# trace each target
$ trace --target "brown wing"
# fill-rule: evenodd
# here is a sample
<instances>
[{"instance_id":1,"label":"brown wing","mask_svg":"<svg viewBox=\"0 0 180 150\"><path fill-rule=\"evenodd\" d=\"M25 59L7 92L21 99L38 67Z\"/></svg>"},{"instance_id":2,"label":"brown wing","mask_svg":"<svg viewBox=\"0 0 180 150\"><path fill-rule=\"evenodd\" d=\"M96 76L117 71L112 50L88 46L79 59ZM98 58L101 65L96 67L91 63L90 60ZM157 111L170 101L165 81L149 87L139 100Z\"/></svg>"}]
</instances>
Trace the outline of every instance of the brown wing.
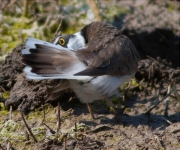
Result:
<instances>
[{"instance_id":1,"label":"brown wing","mask_svg":"<svg viewBox=\"0 0 180 150\"><path fill-rule=\"evenodd\" d=\"M137 70L138 62L140 57L136 49L130 40L130 39L123 35L119 35L114 37L115 38L110 41L106 43L108 44L103 45L98 51L92 52L93 51L92 49L88 51L77 51L76 54L81 60L87 62L87 64L89 60L89 64L88 67L84 70L75 74L76 75L98 76L103 75L111 75L115 76L120 75L125 75L133 73ZM92 45L91 48L93 47ZM82 58L84 57L85 59Z\"/></svg>"}]
</instances>

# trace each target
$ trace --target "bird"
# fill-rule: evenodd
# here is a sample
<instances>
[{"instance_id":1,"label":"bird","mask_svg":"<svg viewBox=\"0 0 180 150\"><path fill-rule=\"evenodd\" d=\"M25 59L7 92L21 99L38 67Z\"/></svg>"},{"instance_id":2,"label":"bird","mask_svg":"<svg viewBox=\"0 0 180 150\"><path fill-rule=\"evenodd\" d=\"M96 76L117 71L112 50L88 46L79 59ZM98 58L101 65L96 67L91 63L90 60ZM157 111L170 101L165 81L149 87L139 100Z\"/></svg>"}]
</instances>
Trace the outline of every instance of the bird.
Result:
<instances>
[{"instance_id":1,"label":"bird","mask_svg":"<svg viewBox=\"0 0 180 150\"><path fill-rule=\"evenodd\" d=\"M130 39L126 36L122 34L122 32L112 25L104 22L93 22L86 25L79 31L73 34L59 36L55 39L53 43L48 42L33 38L28 38L26 41L25 46L21 53L22 53L22 63L26 65L24 69L25 74L28 79L38 80L49 79L62 79L61 84L56 87L50 92L55 95L61 91L65 89L70 88L74 91L76 95L82 103L87 103L88 109L92 118L95 119L94 115L91 108L90 103L96 100L105 99L109 105L113 105L110 99L110 97L114 95L119 94L118 88L133 77L137 70L140 57L138 52L133 44Z\"/></svg>"}]
</instances>

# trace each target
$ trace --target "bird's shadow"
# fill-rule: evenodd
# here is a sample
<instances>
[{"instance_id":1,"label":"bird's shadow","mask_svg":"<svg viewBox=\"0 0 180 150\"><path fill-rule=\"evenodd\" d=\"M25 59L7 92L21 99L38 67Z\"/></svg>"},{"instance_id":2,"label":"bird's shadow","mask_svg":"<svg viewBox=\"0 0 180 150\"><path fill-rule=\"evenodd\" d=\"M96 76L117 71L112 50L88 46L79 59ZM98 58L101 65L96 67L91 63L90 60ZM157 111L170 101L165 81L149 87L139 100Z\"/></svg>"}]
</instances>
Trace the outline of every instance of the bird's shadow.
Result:
<instances>
[{"instance_id":1,"label":"bird's shadow","mask_svg":"<svg viewBox=\"0 0 180 150\"><path fill-rule=\"evenodd\" d=\"M170 125L166 120L167 119L163 116L165 115L150 114L150 116L146 116L145 114L135 115L137 116L132 116L125 114L118 116L118 120L112 117L113 118L110 118L105 115L97 115L96 119L94 120L80 120L80 122L90 126L96 126L100 124L103 125L113 125L111 126L118 125L129 126L136 127L136 128L140 125L145 125L151 127L153 129L157 129L163 130ZM170 114L169 119L171 123L175 123L180 122L180 113L176 113L176 114L171 115Z\"/></svg>"},{"instance_id":2,"label":"bird's shadow","mask_svg":"<svg viewBox=\"0 0 180 150\"><path fill-rule=\"evenodd\" d=\"M120 114L117 115L117 118L114 118L114 114L110 112L108 108L100 102L96 101L91 104L96 118L95 120L90 119L90 117L86 104L84 104L80 103L76 98L74 102L75 105L70 105L73 106L73 114L77 116L78 116L79 119L81 123L85 123L87 125L92 126L96 126L100 124L103 125L119 125L121 124L125 126L130 126L137 127L140 125L145 125L149 126L153 129L154 129L158 128L162 130L166 128L169 124L168 121L172 122L173 123L180 122L180 114L179 112L169 115L168 118L164 118L166 117L162 114L158 114L152 113L151 112L149 116L145 115L145 113L129 115L128 113ZM149 98L151 99L146 99L139 101L131 100L130 99L129 104L132 109L137 107L135 106L136 102L145 104L151 102L150 106L156 104L157 99L155 98ZM81 118L82 113L83 114L87 116L88 119L84 119L87 117L83 117ZM97 108L101 108L99 109L97 111Z\"/></svg>"}]
</instances>

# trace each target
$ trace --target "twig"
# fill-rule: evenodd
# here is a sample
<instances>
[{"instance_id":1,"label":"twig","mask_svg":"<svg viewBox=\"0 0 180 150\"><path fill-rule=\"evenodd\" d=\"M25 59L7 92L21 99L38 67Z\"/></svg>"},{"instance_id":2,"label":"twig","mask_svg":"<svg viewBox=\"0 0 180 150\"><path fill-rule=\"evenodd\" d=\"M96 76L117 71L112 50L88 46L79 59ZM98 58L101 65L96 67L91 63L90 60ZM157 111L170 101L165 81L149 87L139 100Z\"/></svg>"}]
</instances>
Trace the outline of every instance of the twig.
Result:
<instances>
[{"instance_id":1,"label":"twig","mask_svg":"<svg viewBox=\"0 0 180 150\"><path fill-rule=\"evenodd\" d=\"M169 80L171 80L174 75L175 71L173 71L169 77Z\"/></svg>"},{"instance_id":2,"label":"twig","mask_svg":"<svg viewBox=\"0 0 180 150\"><path fill-rule=\"evenodd\" d=\"M75 121L75 136L77 140L77 123Z\"/></svg>"},{"instance_id":3,"label":"twig","mask_svg":"<svg viewBox=\"0 0 180 150\"><path fill-rule=\"evenodd\" d=\"M144 113L145 115L149 115L152 110L159 104L168 97L169 97L174 90L175 87L174 87L168 92L170 93L167 93L165 97L164 97L153 106Z\"/></svg>"},{"instance_id":4,"label":"twig","mask_svg":"<svg viewBox=\"0 0 180 150\"><path fill-rule=\"evenodd\" d=\"M145 92L146 88L144 88L143 92L140 93L139 97L141 97L144 92ZM144 77L140 82L138 86L141 85L142 85L142 83L145 79Z\"/></svg>"},{"instance_id":5,"label":"twig","mask_svg":"<svg viewBox=\"0 0 180 150\"><path fill-rule=\"evenodd\" d=\"M7 150L10 150L11 145L10 147L10 141L8 141L7 148Z\"/></svg>"},{"instance_id":6,"label":"twig","mask_svg":"<svg viewBox=\"0 0 180 150\"><path fill-rule=\"evenodd\" d=\"M173 124L170 120L165 117L163 117L163 120L170 124L171 126Z\"/></svg>"},{"instance_id":7,"label":"twig","mask_svg":"<svg viewBox=\"0 0 180 150\"><path fill-rule=\"evenodd\" d=\"M44 13L44 9L45 5L44 4L44 0L41 1L42 9L42 13Z\"/></svg>"},{"instance_id":8,"label":"twig","mask_svg":"<svg viewBox=\"0 0 180 150\"><path fill-rule=\"evenodd\" d=\"M0 88L4 91L2 92L6 92L6 91L1 85Z\"/></svg>"},{"instance_id":9,"label":"twig","mask_svg":"<svg viewBox=\"0 0 180 150\"><path fill-rule=\"evenodd\" d=\"M148 76L148 80L151 81L151 87L153 87L154 83L154 64L156 63L152 63L148 70L149 72Z\"/></svg>"},{"instance_id":10,"label":"twig","mask_svg":"<svg viewBox=\"0 0 180 150\"><path fill-rule=\"evenodd\" d=\"M43 111L41 124L44 124L47 112L45 110L45 106L48 106L47 102L46 104L43 103L41 107L37 108L37 110L41 110L42 108L42 112ZM48 109L47 110L48 112Z\"/></svg>"},{"instance_id":11,"label":"twig","mask_svg":"<svg viewBox=\"0 0 180 150\"><path fill-rule=\"evenodd\" d=\"M9 3L8 7L12 7L12 5L14 5L17 1L18 0L13 0Z\"/></svg>"},{"instance_id":12,"label":"twig","mask_svg":"<svg viewBox=\"0 0 180 150\"><path fill-rule=\"evenodd\" d=\"M23 8L24 6L24 8L22 16L25 17L29 16L28 15L28 9L29 1L28 0L24 0Z\"/></svg>"},{"instance_id":13,"label":"twig","mask_svg":"<svg viewBox=\"0 0 180 150\"><path fill-rule=\"evenodd\" d=\"M54 35L54 37L51 41L51 43L54 41L57 36L61 34L60 29L62 24L62 20L63 20L61 17L60 23Z\"/></svg>"},{"instance_id":14,"label":"twig","mask_svg":"<svg viewBox=\"0 0 180 150\"><path fill-rule=\"evenodd\" d=\"M45 115L44 104L42 106L43 111L43 115L42 124L43 124L45 119Z\"/></svg>"},{"instance_id":15,"label":"twig","mask_svg":"<svg viewBox=\"0 0 180 150\"><path fill-rule=\"evenodd\" d=\"M27 131L25 131L25 135L26 141L27 141L31 140L29 139L29 135Z\"/></svg>"},{"instance_id":16,"label":"twig","mask_svg":"<svg viewBox=\"0 0 180 150\"><path fill-rule=\"evenodd\" d=\"M97 21L102 21L102 17L101 16L98 8L95 2L95 0L88 0L88 2L92 10Z\"/></svg>"},{"instance_id":17,"label":"twig","mask_svg":"<svg viewBox=\"0 0 180 150\"><path fill-rule=\"evenodd\" d=\"M1 150L5 150L4 149L1 145L0 143L0 146Z\"/></svg>"},{"instance_id":18,"label":"twig","mask_svg":"<svg viewBox=\"0 0 180 150\"><path fill-rule=\"evenodd\" d=\"M62 112L62 116L66 115L64 116L70 115L71 115L71 114L73 110L71 107L70 109L63 113Z\"/></svg>"},{"instance_id":19,"label":"twig","mask_svg":"<svg viewBox=\"0 0 180 150\"><path fill-rule=\"evenodd\" d=\"M61 124L60 111L60 103L58 101L58 121L57 134L59 132Z\"/></svg>"},{"instance_id":20,"label":"twig","mask_svg":"<svg viewBox=\"0 0 180 150\"><path fill-rule=\"evenodd\" d=\"M58 34L60 30L62 24L62 20L63 20L61 17L60 23L54 35L54 37L55 39Z\"/></svg>"},{"instance_id":21,"label":"twig","mask_svg":"<svg viewBox=\"0 0 180 150\"><path fill-rule=\"evenodd\" d=\"M144 78L139 82L140 83L133 88L135 88L143 84L141 83L146 79Z\"/></svg>"},{"instance_id":22,"label":"twig","mask_svg":"<svg viewBox=\"0 0 180 150\"><path fill-rule=\"evenodd\" d=\"M54 134L57 133L52 129L45 123L43 123L53 135Z\"/></svg>"},{"instance_id":23,"label":"twig","mask_svg":"<svg viewBox=\"0 0 180 150\"><path fill-rule=\"evenodd\" d=\"M10 106L9 116L9 120L12 120L12 106Z\"/></svg>"},{"instance_id":24,"label":"twig","mask_svg":"<svg viewBox=\"0 0 180 150\"><path fill-rule=\"evenodd\" d=\"M160 141L158 136L156 135L154 135L154 138L162 149L163 148L165 147L161 144L161 141Z\"/></svg>"},{"instance_id":25,"label":"twig","mask_svg":"<svg viewBox=\"0 0 180 150\"><path fill-rule=\"evenodd\" d=\"M43 28L47 27L49 22L50 22L51 18L51 15L48 15L47 19L46 17L46 22L44 24L42 28Z\"/></svg>"},{"instance_id":26,"label":"twig","mask_svg":"<svg viewBox=\"0 0 180 150\"><path fill-rule=\"evenodd\" d=\"M37 143L38 142L36 138L33 134L26 121L21 111L20 112L21 116L26 127L28 131L32 137L35 143L36 142Z\"/></svg>"},{"instance_id":27,"label":"twig","mask_svg":"<svg viewBox=\"0 0 180 150\"><path fill-rule=\"evenodd\" d=\"M66 150L67 144L67 135L64 140L64 149Z\"/></svg>"},{"instance_id":28,"label":"twig","mask_svg":"<svg viewBox=\"0 0 180 150\"><path fill-rule=\"evenodd\" d=\"M14 150L14 148L12 146L11 141L8 140L7 149L8 150Z\"/></svg>"},{"instance_id":29,"label":"twig","mask_svg":"<svg viewBox=\"0 0 180 150\"><path fill-rule=\"evenodd\" d=\"M21 11L22 13L23 11L23 7L22 9L23 2L18 1L20 0L15 0L17 1L13 4L16 5Z\"/></svg>"},{"instance_id":30,"label":"twig","mask_svg":"<svg viewBox=\"0 0 180 150\"><path fill-rule=\"evenodd\" d=\"M167 119L168 115L168 111L169 101L167 99L166 104L166 105L164 113L164 117L166 117Z\"/></svg>"},{"instance_id":31,"label":"twig","mask_svg":"<svg viewBox=\"0 0 180 150\"><path fill-rule=\"evenodd\" d=\"M158 61L151 57L147 55L146 56L146 57L152 60L158 64L160 64Z\"/></svg>"},{"instance_id":32,"label":"twig","mask_svg":"<svg viewBox=\"0 0 180 150\"><path fill-rule=\"evenodd\" d=\"M8 6L9 2L7 0L6 2L2 8L1 11L5 11L3 10Z\"/></svg>"},{"instance_id":33,"label":"twig","mask_svg":"<svg viewBox=\"0 0 180 150\"><path fill-rule=\"evenodd\" d=\"M180 91L179 89L178 91L176 87L175 85L174 95L175 94L176 99L180 104L180 94L179 96L178 92L179 90Z\"/></svg>"}]
</instances>

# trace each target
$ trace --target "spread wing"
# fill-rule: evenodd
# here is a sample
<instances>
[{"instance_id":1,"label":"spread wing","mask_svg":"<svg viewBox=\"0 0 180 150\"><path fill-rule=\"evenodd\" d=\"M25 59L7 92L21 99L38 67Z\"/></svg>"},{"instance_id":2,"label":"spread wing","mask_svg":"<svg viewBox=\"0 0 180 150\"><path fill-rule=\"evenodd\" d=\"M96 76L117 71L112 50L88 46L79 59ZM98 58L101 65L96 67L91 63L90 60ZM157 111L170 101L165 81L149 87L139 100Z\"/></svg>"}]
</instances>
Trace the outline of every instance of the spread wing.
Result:
<instances>
[{"instance_id":1,"label":"spread wing","mask_svg":"<svg viewBox=\"0 0 180 150\"><path fill-rule=\"evenodd\" d=\"M26 66L24 70L25 74L26 72L26 77L30 79L78 79L82 80L84 79L88 79L91 77L83 76L74 76L74 74L83 70L86 69L86 65L78 59L79 58L75 55L75 51L70 49L55 45L54 44L39 40L32 38L28 38L25 45L25 49L22 50L22 61Z\"/></svg>"},{"instance_id":2,"label":"spread wing","mask_svg":"<svg viewBox=\"0 0 180 150\"><path fill-rule=\"evenodd\" d=\"M93 46L89 46L92 48L88 50L86 49L77 51L76 54L80 59L88 64L88 66L86 69L75 74L77 76L84 76L82 75L89 76L93 76L110 75L114 76L121 75L125 75L133 73L137 70L138 62L140 58L138 53L136 49L130 40L130 39L123 35L118 35L120 36L117 36L113 39L103 46L98 49L100 50L93 51ZM93 44L92 43L88 43L91 44Z\"/></svg>"}]
</instances>

